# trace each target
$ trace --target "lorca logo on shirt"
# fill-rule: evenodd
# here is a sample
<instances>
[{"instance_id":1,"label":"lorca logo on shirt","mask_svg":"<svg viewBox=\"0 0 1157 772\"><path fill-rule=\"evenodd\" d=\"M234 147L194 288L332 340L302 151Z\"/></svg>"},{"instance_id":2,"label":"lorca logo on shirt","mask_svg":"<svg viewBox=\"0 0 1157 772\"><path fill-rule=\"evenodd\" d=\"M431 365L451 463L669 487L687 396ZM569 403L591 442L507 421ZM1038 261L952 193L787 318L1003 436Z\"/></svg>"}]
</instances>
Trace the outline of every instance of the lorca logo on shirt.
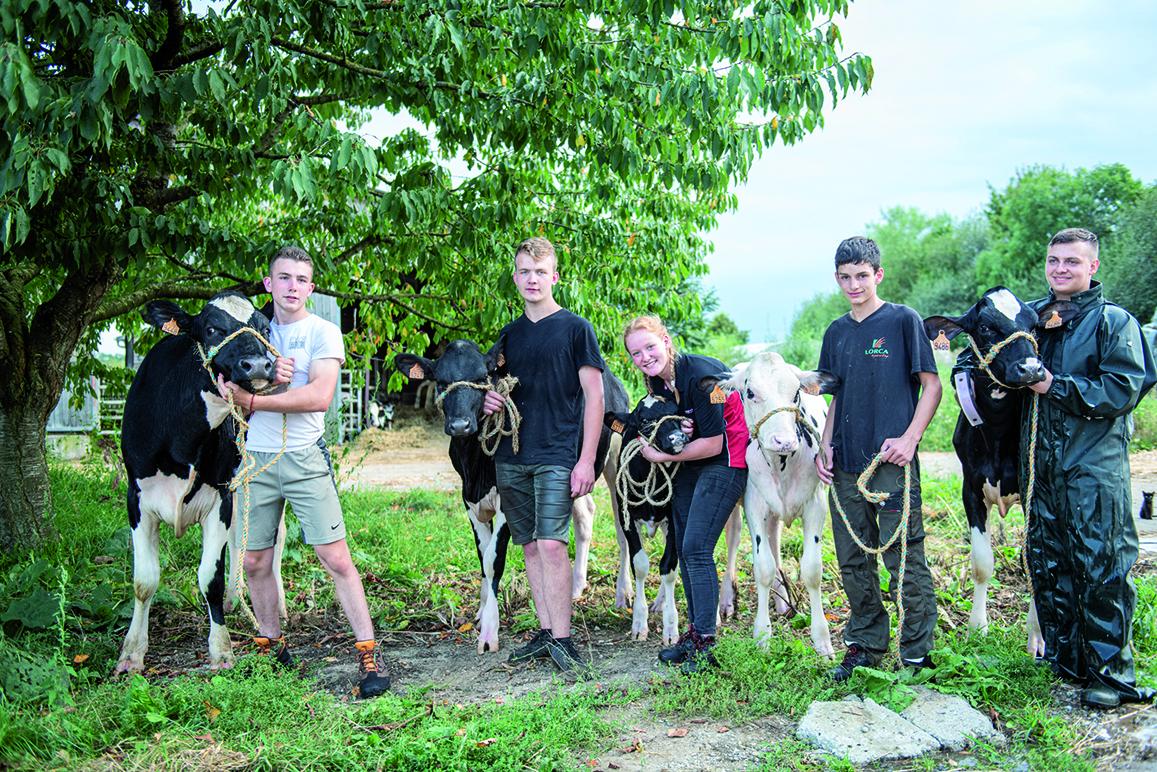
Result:
<instances>
[{"instance_id":1,"label":"lorca logo on shirt","mask_svg":"<svg viewBox=\"0 0 1157 772\"><path fill-rule=\"evenodd\" d=\"M873 339L870 345L865 351L865 355L874 358L886 358L890 355L886 345L886 339L882 337L877 339Z\"/></svg>"},{"instance_id":2,"label":"lorca logo on shirt","mask_svg":"<svg viewBox=\"0 0 1157 772\"><path fill-rule=\"evenodd\" d=\"M290 338L286 346L286 350L301 349L305 348L306 339L304 335L298 335Z\"/></svg>"}]
</instances>

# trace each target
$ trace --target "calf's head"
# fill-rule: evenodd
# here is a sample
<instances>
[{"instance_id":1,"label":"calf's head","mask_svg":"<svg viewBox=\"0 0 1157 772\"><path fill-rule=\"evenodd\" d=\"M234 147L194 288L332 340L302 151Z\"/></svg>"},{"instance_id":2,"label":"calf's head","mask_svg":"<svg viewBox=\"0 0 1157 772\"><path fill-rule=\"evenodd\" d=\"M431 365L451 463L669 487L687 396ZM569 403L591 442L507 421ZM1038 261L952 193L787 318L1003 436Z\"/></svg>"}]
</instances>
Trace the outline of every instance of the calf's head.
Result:
<instances>
[{"instance_id":1,"label":"calf's head","mask_svg":"<svg viewBox=\"0 0 1157 772\"><path fill-rule=\"evenodd\" d=\"M1037 313L1006 288L998 286L988 290L969 310L959 317L933 315L924 320L925 333L933 340L939 339L941 334L949 340L962 333L969 335L980 352L986 356L993 347L1007 340L990 365L993 374L999 381L1012 387L1024 387L1044 380L1044 368L1031 342L1025 337L1009 338L1017 333L1034 333L1039 329L1049 329L1060 326L1076 315L1077 307L1068 301L1055 301Z\"/></svg>"},{"instance_id":2,"label":"calf's head","mask_svg":"<svg viewBox=\"0 0 1157 772\"><path fill-rule=\"evenodd\" d=\"M677 420L663 420L665 417L678 415L678 405L659 397L649 395L642 398L631 413L625 414L608 411L604 416L604 423L614 431L622 434L625 440L632 439L636 436L650 438L655 434L652 444L660 451L673 455L680 454L690 438L681 430L681 422Z\"/></svg>"},{"instance_id":3,"label":"calf's head","mask_svg":"<svg viewBox=\"0 0 1157 772\"><path fill-rule=\"evenodd\" d=\"M229 336L247 326L268 340L270 332L269 319L257 310L247 296L235 291L225 291L214 296L195 317L174 303L162 300L149 302L141 315L146 322L170 334L186 335L200 345L206 356L210 356L212 370L249 391L258 392L268 389L274 374L274 359L264 344L252 334L243 332L222 345Z\"/></svg>"},{"instance_id":4,"label":"calf's head","mask_svg":"<svg viewBox=\"0 0 1157 772\"><path fill-rule=\"evenodd\" d=\"M485 355L474 342L460 339L450 342L441 356L433 360L410 353L399 354L395 358L395 367L409 378L417 380L429 380L435 382L445 420L444 432L453 437L471 436L477 432L485 394L484 390L468 387L458 387L446 392L451 384L462 382L484 385L497 368L500 360L501 340Z\"/></svg>"},{"instance_id":5,"label":"calf's head","mask_svg":"<svg viewBox=\"0 0 1157 772\"><path fill-rule=\"evenodd\" d=\"M737 366L732 373L704 378L699 385L705 389L719 388L725 391L738 391L742 398L746 423L764 454L787 455L798 449L802 441L813 445L813 440L799 424L798 411L802 411L807 396L831 392L838 384L838 379L826 373L803 371L787 362L777 352L762 352L745 365Z\"/></svg>"}]
</instances>

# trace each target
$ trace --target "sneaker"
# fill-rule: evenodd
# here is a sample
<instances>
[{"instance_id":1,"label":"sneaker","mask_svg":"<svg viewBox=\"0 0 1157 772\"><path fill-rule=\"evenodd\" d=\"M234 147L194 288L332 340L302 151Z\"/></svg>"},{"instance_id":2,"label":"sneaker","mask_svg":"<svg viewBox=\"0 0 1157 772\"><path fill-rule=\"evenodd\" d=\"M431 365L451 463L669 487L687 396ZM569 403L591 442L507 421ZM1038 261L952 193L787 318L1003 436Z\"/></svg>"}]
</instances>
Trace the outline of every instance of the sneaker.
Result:
<instances>
[{"instance_id":1,"label":"sneaker","mask_svg":"<svg viewBox=\"0 0 1157 772\"><path fill-rule=\"evenodd\" d=\"M284 635L276 638L272 638L261 636L254 636L252 640L256 647L258 656L272 656L277 665L290 670L294 665L292 657L287 647Z\"/></svg>"},{"instance_id":2,"label":"sneaker","mask_svg":"<svg viewBox=\"0 0 1157 772\"><path fill-rule=\"evenodd\" d=\"M520 663L539 658L550 658L549 643L553 637L550 631L545 629L541 629L526 644L512 651L507 661L513 664Z\"/></svg>"},{"instance_id":3,"label":"sneaker","mask_svg":"<svg viewBox=\"0 0 1157 772\"><path fill-rule=\"evenodd\" d=\"M830 677L838 683L850 679L856 667L870 667L876 665L876 659L866 650L856 644L850 644L841 663L829 672Z\"/></svg>"},{"instance_id":4,"label":"sneaker","mask_svg":"<svg viewBox=\"0 0 1157 772\"><path fill-rule=\"evenodd\" d=\"M378 696L388 691L390 687L390 678L381 671L377 658L376 640L355 642L355 648L358 652L359 670L362 676L358 689L359 698L365 699Z\"/></svg>"},{"instance_id":5,"label":"sneaker","mask_svg":"<svg viewBox=\"0 0 1157 772\"><path fill-rule=\"evenodd\" d=\"M715 642L715 636L701 636L693 634L692 638L694 643L693 649L682 664L681 672L686 675L692 675L703 670L717 667L718 663L712 652Z\"/></svg>"},{"instance_id":6,"label":"sneaker","mask_svg":"<svg viewBox=\"0 0 1157 772\"><path fill-rule=\"evenodd\" d=\"M548 646L549 655L556 666L567 680L575 680L589 676L590 666L583 659L570 637L559 639L552 636Z\"/></svg>"},{"instance_id":7,"label":"sneaker","mask_svg":"<svg viewBox=\"0 0 1157 772\"><path fill-rule=\"evenodd\" d=\"M693 638L695 634L693 627L680 636L676 643L661 650L658 655L659 661L665 664L672 665L684 662L694 651L695 647Z\"/></svg>"}]
</instances>

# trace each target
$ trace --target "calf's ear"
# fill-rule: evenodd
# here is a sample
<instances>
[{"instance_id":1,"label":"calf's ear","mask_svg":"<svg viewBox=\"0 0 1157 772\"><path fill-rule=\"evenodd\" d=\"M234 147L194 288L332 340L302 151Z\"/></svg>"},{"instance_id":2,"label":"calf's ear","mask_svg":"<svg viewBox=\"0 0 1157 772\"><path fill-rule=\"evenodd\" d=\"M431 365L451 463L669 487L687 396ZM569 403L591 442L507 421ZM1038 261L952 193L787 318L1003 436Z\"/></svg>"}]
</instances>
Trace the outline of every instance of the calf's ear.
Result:
<instances>
[{"instance_id":1,"label":"calf's ear","mask_svg":"<svg viewBox=\"0 0 1157 772\"><path fill-rule=\"evenodd\" d=\"M701 377L697 386L703 393L712 393L717 387L724 391L728 391L733 390L734 385L730 382L732 377L732 372L724 372Z\"/></svg>"},{"instance_id":2,"label":"calf's ear","mask_svg":"<svg viewBox=\"0 0 1157 772\"><path fill-rule=\"evenodd\" d=\"M171 335L190 333L194 318L174 303L162 299L148 302L142 313L142 317L145 322Z\"/></svg>"},{"instance_id":3,"label":"calf's ear","mask_svg":"<svg viewBox=\"0 0 1157 772\"><path fill-rule=\"evenodd\" d=\"M1079 310L1077 306L1070 301L1058 300L1046 306L1038 312L1038 318L1037 329L1050 330L1061 327L1077 315Z\"/></svg>"},{"instance_id":4,"label":"calf's ear","mask_svg":"<svg viewBox=\"0 0 1157 772\"><path fill-rule=\"evenodd\" d=\"M490 349L485 356L486 365L488 374L492 374L498 369L504 367L505 363L504 351L504 336L500 336Z\"/></svg>"},{"instance_id":5,"label":"calf's ear","mask_svg":"<svg viewBox=\"0 0 1157 772\"><path fill-rule=\"evenodd\" d=\"M613 432L620 434L624 432L629 415L613 411L607 411L604 415L604 425Z\"/></svg>"},{"instance_id":6,"label":"calf's ear","mask_svg":"<svg viewBox=\"0 0 1157 772\"><path fill-rule=\"evenodd\" d=\"M947 350L949 341L967 331L962 325L964 317L953 318L941 315L933 315L923 320L923 324L926 335L933 343L934 348Z\"/></svg>"},{"instance_id":7,"label":"calf's ear","mask_svg":"<svg viewBox=\"0 0 1157 772\"><path fill-rule=\"evenodd\" d=\"M434 378L434 364L429 359L408 353L403 353L395 356L394 363L397 370L413 380L426 380Z\"/></svg>"},{"instance_id":8,"label":"calf's ear","mask_svg":"<svg viewBox=\"0 0 1157 772\"><path fill-rule=\"evenodd\" d=\"M839 388L841 382L839 377L826 372L816 371L801 372L800 379L801 387L806 393L814 395L827 394L835 394Z\"/></svg>"}]
</instances>

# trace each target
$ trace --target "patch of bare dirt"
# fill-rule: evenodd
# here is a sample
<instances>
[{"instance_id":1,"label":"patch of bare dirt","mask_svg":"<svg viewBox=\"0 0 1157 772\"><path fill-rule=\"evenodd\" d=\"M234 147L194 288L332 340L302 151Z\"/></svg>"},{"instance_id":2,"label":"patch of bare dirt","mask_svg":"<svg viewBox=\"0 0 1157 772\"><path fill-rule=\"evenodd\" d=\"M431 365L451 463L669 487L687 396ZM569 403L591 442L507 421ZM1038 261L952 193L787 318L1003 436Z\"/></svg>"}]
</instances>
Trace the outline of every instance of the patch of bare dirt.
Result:
<instances>
[{"instance_id":1,"label":"patch of bare dirt","mask_svg":"<svg viewBox=\"0 0 1157 772\"><path fill-rule=\"evenodd\" d=\"M461 483L450 462L448 455L449 438L443 433L441 425L416 418L412 422L401 424L390 430L366 429L352 442L343 447L337 459L339 487L344 489L361 487L397 491L416 489L457 490Z\"/></svg>"}]
</instances>

